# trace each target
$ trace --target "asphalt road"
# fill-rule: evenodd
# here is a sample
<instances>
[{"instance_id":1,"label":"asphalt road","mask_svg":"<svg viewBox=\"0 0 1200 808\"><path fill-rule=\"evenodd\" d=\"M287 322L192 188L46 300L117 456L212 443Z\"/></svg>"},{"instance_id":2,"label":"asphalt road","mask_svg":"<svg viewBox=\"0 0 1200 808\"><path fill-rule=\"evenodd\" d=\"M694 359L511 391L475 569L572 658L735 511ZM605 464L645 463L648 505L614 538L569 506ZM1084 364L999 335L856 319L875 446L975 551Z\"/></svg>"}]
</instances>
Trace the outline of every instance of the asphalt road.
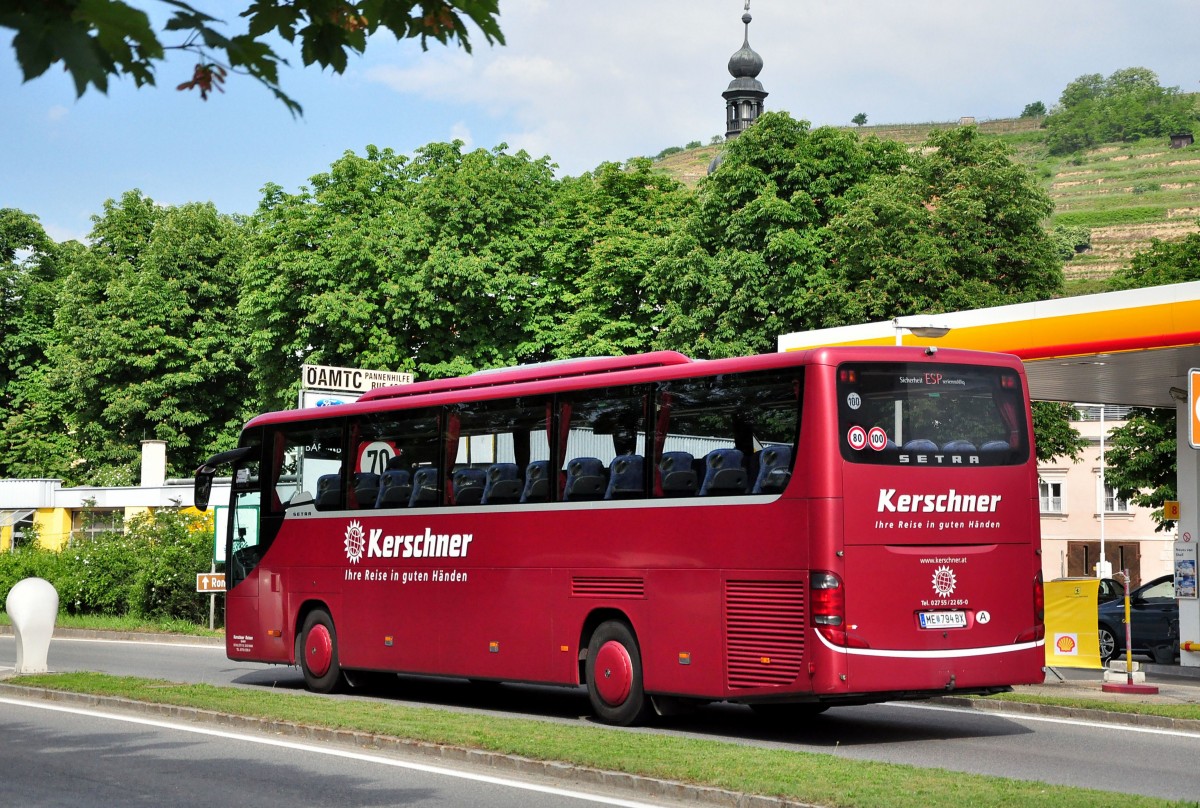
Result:
<instances>
[{"instance_id":1,"label":"asphalt road","mask_svg":"<svg viewBox=\"0 0 1200 808\"><path fill-rule=\"evenodd\" d=\"M466 767L432 766L418 759L335 746L300 743L265 734L241 733L42 703L28 704L0 697L0 723L6 742L0 745L3 804L17 806L71 806L75 808L112 808L116 806L148 806L154 808L208 808L215 805L242 804L265 808L326 805L347 808L412 805L479 806L489 808L554 808L564 806L611 805L638 808L652 804L598 791L584 791L564 783L502 777Z\"/></svg>"},{"instance_id":2,"label":"asphalt road","mask_svg":"<svg viewBox=\"0 0 1200 808\"><path fill-rule=\"evenodd\" d=\"M884 761L1175 799L1195 799L1194 766L1200 755L1200 733L1120 726L1075 720L984 713L920 703L897 703L864 707L835 708L804 727L772 727L759 722L748 709L734 705L713 706L649 729L612 731L657 732L837 755L844 758ZM55 640L50 650L50 666L58 671L82 670L258 688L303 689L300 674L294 669L228 661L222 648L90 641ZM589 721L586 694L580 689L517 686L481 687L464 681L398 677L381 689L331 698L374 698L393 702L567 722ZM0 667L13 664L15 653L11 638L0 638Z\"/></svg>"}]
</instances>

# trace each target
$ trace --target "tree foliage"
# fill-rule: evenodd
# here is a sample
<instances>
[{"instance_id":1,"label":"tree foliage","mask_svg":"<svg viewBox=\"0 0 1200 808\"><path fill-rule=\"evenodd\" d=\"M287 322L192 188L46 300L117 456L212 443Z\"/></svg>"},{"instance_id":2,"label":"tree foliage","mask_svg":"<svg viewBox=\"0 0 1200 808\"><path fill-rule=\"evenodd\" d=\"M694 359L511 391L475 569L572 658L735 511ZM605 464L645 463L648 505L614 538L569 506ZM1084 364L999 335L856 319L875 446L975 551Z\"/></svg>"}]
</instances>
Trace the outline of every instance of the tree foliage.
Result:
<instances>
[{"instance_id":1,"label":"tree foliage","mask_svg":"<svg viewBox=\"0 0 1200 808\"><path fill-rule=\"evenodd\" d=\"M1200 233L1191 233L1182 239L1168 242L1155 239L1149 249L1134 255L1129 264L1116 272L1109 280L1110 289L1119 290L1188 282L1200 279Z\"/></svg>"},{"instance_id":2,"label":"tree foliage","mask_svg":"<svg viewBox=\"0 0 1200 808\"><path fill-rule=\"evenodd\" d=\"M68 448L64 425L55 416L62 411L52 402L59 392L48 388L45 376L48 352L56 340L54 324L64 256L73 252L78 245L56 245L46 235L35 217L12 209L2 209L0 213L0 476L40 476L65 469L72 454Z\"/></svg>"},{"instance_id":3,"label":"tree foliage","mask_svg":"<svg viewBox=\"0 0 1200 808\"><path fill-rule=\"evenodd\" d=\"M1137 408L1132 411L1126 423L1110 431L1106 451L1105 478L1107 484L1117 489L1118 495L1142 507L1154 509L1152 515L1157 523L1156 531L1165 531L1174 527L1175 521L1163 519L1163 502L1176 499L1177 464L1176 411L1169 409L1149 409Z\"/></svg>"},{"instance_id":4,"label":"tree foliage","mask_svg":"<svg viewBox=\"0 0 1200 808\"><path fill-rule=\"evenodd\" d=\"M69 480L132 481L142 439L166 440L173 470L187 473L209 452L232 441L246 404L237 395L246 373L242 337L226 313L235 307L242 240L238 221L219 214L210 203L161 208L137 191L129 191L117 202L107 201L103 215L94 218L91 248L71 250L56 300L55 337L35 378L37 399L10 420L9 427L26 435L49 429L49 435L69 435L46 446L43 439L11 447L18 463L46 462L49 452L61 453L54 471Z\"/></svg>"},{"instance_id":5,"label":"tree foliage","mask_svg":"<svg viewBox=\"0 0 1200 808\"><path fill-rule=\"evenodd\" d=\"M1065 458L1077 462L1082 458L1082 454L1089 442L1069 423L1078 416L1073 404L1058 402L1033 402L1032 408L1033 424L1035 436L1037 462L1048 462L1055 458Z\"/></svg>"},{"instance_id":6,"label":"tree foliage","mask_svg":"<svg viewBox=\"0 0 1200 808\"><path fill-rule=\"evenodd\" d=\"M347 153L326 173L312 177L312 187L291 195L271 184L250 225L250 253L242 274L239 315L250 333L250 352L259 394L271 406L283 406L293 399L300 366L304 362L414 371L426 378L459 374L486 367L546 358L546 311L557 305L558 291L554 279L542 270L548 245L539 227L548 217L554 182L549 160L509 154L502 147L463 153L459 143L426 145L411 159L369 146L365 157Z\"/></svg>"},{"instance_id":7,"label":"tree foliage","mask_svg":"<svg viewBox=\"0 0 1200 808\"><path fill-rule=\"evenodd\" d=\"M0 213L0 265L4 270L0 474L59 477L70 483L131 483L143 438L167 440L172 472L183 473L236 439L239 423L254 412L293 406L302 363L410 371L425 379L538 360L674 348L702 358L774 351L779 333L1047 297L1058 291L1062 276L1053 242L1041 227L1050 203L1004 150L969 127L935 134L918 150L769 113L727 146L718 168L693 191L660 172L648 158L604 164L578 177L555 179L553 163L499 147L464 151L462 143L431 143L407 157L369 145L363 155L348 152L294 193L268 184L252 217L224 217L210 205L159 206L135 189L105 203L88 243L52 244L26 213ZM1069 455L1074 444L1038 421L1038 450Z\"/></svg>"},{"instance_id":8,"label":"tree foliage","mask_svg":"<svg viewBox=\"0 0 1200 808\"><path fill-rule=\"evenodd\" d=\"M1064 88L1058 104L1045 119L1048 147L1051 154L1068 154L1108 142L1137 140L1146 137L1163 137L1181 131L1191 131L1198 120L1194 102L1176 87L1165 88L1159 85L1157 74L1146 68L1133 67L1116 71L1107 78L1095 73L1078 77Z\"/></svg>"},{"instance_id":9,"label":"tree foliage","mask_svg":"<svg viewBox=\"0 0 1200 808\"><path fill-rule=\"evenodd\" d=\"M341 74L346 68L349 53L364 53L369 37L384 28L398 39L419 38L423 49L431 39L443 44L458 43L468 52L472 51L467 21L473 22L489 43L504 43L498 22L498 0L252 0L238 14L247 21L244 33L229 34L222 21L181 0L159 0L170 14L159 38L146 11L122 0L0 0L0 27L14 29L13 49L26 81L38 77L59 62L71 76L81 97L89 86L106 93L110 78L130 77L138 87L156 84L156 70L170 50L183 51L198 59L190 78L177 85L179 90L198 89L202 98L221 88L229 72L246 74L260 82L296 115L302 107L281 89L279 67L288 63L272 45L278 38L298 47L305 67L315 63Z\"/></svg>"},{"instance_id":10,"label":"tree foliage","mask_svg":"<svg viewBox=\"0 0 1200 808\"><path fill-rule=\"evenodd\" d=\"M899 316L1043 299L1061 290L1062 274L1054 245L1041 224L1051 211L1049 198L1000 143L983 139L973 127L933 133L922 149L909 151L899 144L826 128L814 130L782 113L768 113L730 144L718 169L702 183L694 212L676 239L671 256L655 266L655 285L662 290L659 345L705 356L724 356L773 350L779 333L844 325Z\"/></svg>"}]
</instances>

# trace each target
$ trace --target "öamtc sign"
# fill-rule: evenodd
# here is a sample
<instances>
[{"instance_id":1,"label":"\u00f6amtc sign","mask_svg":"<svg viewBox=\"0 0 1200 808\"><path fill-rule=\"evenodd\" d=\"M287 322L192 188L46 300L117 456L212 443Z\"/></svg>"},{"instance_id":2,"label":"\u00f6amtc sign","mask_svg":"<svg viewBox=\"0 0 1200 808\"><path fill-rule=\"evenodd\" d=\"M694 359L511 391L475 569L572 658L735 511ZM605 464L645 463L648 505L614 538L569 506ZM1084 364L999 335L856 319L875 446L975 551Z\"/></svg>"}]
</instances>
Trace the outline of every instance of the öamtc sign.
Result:
<instances>
[{"instance_id":1,"label":"\u00f6amtc sign","mask_svg":"<svg viewBox=\"0 0 1200 808\"><path fill-rule=\"evenodd\" d=\"M303 364L302 369L302 389L360 394L379 387L413 383L413 375L409 373Z\"/></svg>"}]
</instances>

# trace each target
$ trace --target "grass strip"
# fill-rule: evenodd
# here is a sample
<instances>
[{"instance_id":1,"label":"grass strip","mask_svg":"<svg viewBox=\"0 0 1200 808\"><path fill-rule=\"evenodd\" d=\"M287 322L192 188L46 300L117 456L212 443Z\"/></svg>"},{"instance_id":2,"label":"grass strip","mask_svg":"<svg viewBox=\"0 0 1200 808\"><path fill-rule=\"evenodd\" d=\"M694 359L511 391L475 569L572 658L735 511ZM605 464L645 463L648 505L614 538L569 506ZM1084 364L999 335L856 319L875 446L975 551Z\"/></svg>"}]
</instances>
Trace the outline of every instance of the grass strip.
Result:
<instances>
[{"instance_id":1,"label":"grass strip","mask_svg":"<svg viewBox=\"0 0 1200 808\"><path fill-rule=\"evenodd\" d=\"M934 806L1015 808L1035 804L1042 808L1096 808L1104 806L1166 806L1180 803L1101 791L844 758L839 755L790 751L589 726L579 726L517 718L501 718L368 701L319 698L297 694L84 673L23 676L8 680L15 684L179 706L326 728L359 731L378 735L483 750L541 760L566 762L583 766L793 800L833 808L928 808Z\"/></svg>"},{"instance_id":2,"label":"grass strip","mask_svg":"<svg viewBox=\"0 0 1200 808\"><path fill-rule=\"evenodd\" d=\"M211 630L204 626L185 620L154 620L129 616L91 615L71 615L64 612L57 615L55 621L55 627L89 630L137 633L151 633L180 634L189 636L224 637L224 629ZM11 619L6 612L0 609L0 625L11 625Z\"/></svg>"}]
</instances>

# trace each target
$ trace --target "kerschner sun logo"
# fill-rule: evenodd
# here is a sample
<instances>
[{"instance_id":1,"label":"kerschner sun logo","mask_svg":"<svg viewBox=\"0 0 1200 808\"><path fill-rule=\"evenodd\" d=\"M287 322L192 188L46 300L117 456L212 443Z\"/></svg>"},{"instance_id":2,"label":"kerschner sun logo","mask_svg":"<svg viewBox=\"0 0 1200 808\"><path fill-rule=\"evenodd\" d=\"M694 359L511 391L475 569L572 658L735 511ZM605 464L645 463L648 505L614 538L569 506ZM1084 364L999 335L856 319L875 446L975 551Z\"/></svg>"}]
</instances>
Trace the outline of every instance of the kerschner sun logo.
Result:
<instances>
[{"instance_id":1,"label":"kerschner sun logo","mask_svg":"<svg viewBox=\"0 0 1200 808\"><path fill-rule=\"evenodd\" d=\"M943 565L936 568L933 573L932 582L933 589L938 596L945 598L953 594L956 588L956 576L953 570L949 567Z\"/></svg>"},{"instance_id":2,"label":"kerschner sun logo","mask_svg":"<svg viewBox=\"0 0 1200 808\"><path fill-rule=\"evenodd\" d=\"M366 543L364 529L359 521L353 520L349 524L346 530L344 544L347 557L350 563L357 564L363 556Z\"/></svg>"}]
</instances>

